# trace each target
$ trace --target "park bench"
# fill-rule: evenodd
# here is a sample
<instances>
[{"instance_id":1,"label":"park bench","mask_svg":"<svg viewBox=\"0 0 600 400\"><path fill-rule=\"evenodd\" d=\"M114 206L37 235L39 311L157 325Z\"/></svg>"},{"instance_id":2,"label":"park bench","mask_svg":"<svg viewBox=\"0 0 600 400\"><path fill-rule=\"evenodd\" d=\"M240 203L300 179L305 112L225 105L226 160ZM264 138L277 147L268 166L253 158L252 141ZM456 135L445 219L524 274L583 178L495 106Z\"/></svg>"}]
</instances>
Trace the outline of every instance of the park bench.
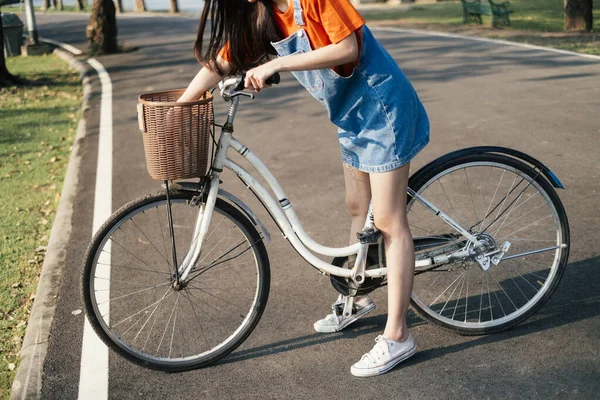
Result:
<instances>
[{"instance_id":1,"label":"park bench","mask_svg":"<svg viewBox=\"0 0 600 400\"><path fill-rule=\"evenodd\" d=\"M487 0L488 3L482 3L483 0L461 0L463 7L463 24L472 23L482 23L481 15L491 15L491 22L493 27L510 26L510 22L509 15L514 11L508 8L510 2L506 1L501 3L497 3L492 0Z\"/></svg>"}]
</instances>

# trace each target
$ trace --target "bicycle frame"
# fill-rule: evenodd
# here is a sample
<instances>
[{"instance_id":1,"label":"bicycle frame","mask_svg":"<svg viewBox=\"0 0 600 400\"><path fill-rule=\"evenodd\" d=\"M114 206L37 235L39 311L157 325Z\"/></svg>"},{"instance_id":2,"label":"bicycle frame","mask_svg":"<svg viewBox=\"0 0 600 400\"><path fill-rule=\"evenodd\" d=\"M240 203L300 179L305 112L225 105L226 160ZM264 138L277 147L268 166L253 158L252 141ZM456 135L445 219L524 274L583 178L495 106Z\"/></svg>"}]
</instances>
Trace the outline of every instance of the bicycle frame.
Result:
<instances>
[{"instance_id":1,"label":"bicycle frame","mask_svg":"<svg viewBox=\"0 0 600 400\"><path fill-rule=\"evenodd\" d=\"M210 176L210 186L206 202L200 206L193 237L193 241L189 251L179 268L181 278L184 282L201 254L203 240L208 230L219 190L220 176L224 168L231 170L256 194L280 228L284 236L303 258L322 273L351 279L360 285L365 278L386 277L387 268L381 268L365 270L368 243L359 243L340 248L334 248L321 245L312 239L305 231L291 204L279 183L262 161L247 147L232 136L233 124L240 97L234 97L228 114L227 122L221 130L217 152L214 159ZM440 210L409 188L408 193L448 224L477 247L481 245L476 238ZM266 188L250 173L226 156L230 147L246 159L260 174L265 180L277 199L276 201ZM414 267L423 267L446 262L455 257L466 257L470 252L465 248L451 254L442 255L417 261ZM310 251L324 256L337 257L356 255L356 262L352 269L337 267L318 258ZM363 229L374 228L372 206L371 206Z\"/></svg>"}]
</instances>

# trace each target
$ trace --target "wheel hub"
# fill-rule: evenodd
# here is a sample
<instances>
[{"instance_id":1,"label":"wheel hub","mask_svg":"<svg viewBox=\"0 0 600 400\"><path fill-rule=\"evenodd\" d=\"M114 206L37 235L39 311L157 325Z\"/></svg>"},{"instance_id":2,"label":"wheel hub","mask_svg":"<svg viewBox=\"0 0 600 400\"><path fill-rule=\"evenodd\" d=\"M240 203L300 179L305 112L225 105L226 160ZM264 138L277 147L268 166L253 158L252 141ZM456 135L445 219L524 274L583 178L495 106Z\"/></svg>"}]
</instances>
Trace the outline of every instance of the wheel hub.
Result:
<instances>
[{"instance_id":1,"label":"wheel hub","mask_svg":"<svg viewBox=\"0 0 600 400\"><path fill-rule=\"evenodd\" d=\"M496 248L496 242L492 236L486 233L482 233L476 236L477 239L482 245L476 248L474 243L469 243L469 250L470 258L479 264L480 267L485 271L489 270L491 263L491 259L486 254L495 250Z\"/></svg>"}]
</instances>

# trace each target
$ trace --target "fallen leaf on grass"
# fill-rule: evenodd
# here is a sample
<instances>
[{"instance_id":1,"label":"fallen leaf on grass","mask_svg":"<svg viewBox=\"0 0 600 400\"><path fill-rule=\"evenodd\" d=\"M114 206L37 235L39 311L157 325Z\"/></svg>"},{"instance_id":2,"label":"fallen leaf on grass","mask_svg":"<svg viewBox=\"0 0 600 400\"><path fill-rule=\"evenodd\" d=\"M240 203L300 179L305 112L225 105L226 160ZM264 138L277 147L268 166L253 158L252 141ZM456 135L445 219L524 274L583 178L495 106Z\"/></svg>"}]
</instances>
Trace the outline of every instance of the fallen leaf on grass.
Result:
<instances>
[{"instance_id":1,"label":"fallen leaf on grass","mask_svg":"<svg viewBox=\"0 0 600 400\"><path fill-rule=\"evenodd\" d=\"M8 369L12 371L16 368L16 365L13 363L9 363L8 365Z\"/></svg>"}]
</instances>

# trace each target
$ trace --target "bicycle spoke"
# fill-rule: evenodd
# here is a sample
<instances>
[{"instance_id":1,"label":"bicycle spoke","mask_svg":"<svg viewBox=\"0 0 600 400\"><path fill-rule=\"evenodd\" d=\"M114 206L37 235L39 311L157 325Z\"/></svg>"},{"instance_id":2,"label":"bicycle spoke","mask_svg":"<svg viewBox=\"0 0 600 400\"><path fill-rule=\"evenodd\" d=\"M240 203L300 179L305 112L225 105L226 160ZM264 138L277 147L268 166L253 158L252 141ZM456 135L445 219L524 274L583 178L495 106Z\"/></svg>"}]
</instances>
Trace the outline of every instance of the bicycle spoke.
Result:
<instances>
[{"instance_id":1,"label":"bicycle spoke","mask_svg":"<svg viewBox=\"0 0 600 400\"><path fill-rule=\"evenodd\" d=\"M125 353L141 364L174 371L205 365L226 354L239 345L255 327L264 307L268 293L268 263L262 237L250 219L233 206L217 198L213 214L206 233L203 237L200 254L187 281L174 284L171 271L175 262L190 258L200 242L198 224L204 222L202 211L190 203L195 193L182 191L170 193L173 235L165 236L170 228L163 218L167 201L165 193L144 197L123 207L108 222L95 241L86 260L86 274L89 287L84 292L87 311L96 318L91 321L95 328L106 332L105 340L119 353ZM170 239L176 240L181 259L170 261Z\"/></svg>"},{"instance_id":2,"label":"bicycle spoke","mask_svg":"<svg viewBox=\"0 0 600 400\"><path fill-rule=\"evenodd\" d=\"M156 353L158 356L160 348L162 345L162 343L172 317L175 310L175 307L173 307L173 310L172 310L166 325L165 326L165 330L164 328L163 334L156 350Z\"/></svg>"},{"instance_id":3,"label":"bicycle spoke","mask_svg":"<svg viewBox=\"0 0 600 400\"><path fill-rule=\"evenodd\" d=\"M161 233L160 238L163 244L163 247L166 255L168 252L166 242L164 237L164 233L159 213L159 211L158 207L155 207L156 214L159 228Z\"/></svg>"},{"instance_id":4,"label":"bicycle spoke","mask_svg":"<svg viewBox=\"0 0 600 400\"><path fill-rule=\"evenodd\" d=\"M451 319L454 319L456 312L457 309L460 302L460 296L462 292L462 290L464 286L465 280L467 280L468 274L467 276L467 271L465 271L465 275L462 281L461 287L457 296L457 298L453 313Z\"/></svg>"},{"instance_id":5,"label":"bicycle spoke","mask_svg":"<svg viewBox=\"0 0 600 400\"><path fill-rule=\"evenodd\" d=\"M509 234L504 236L496 240L499 241L499 242L513 235L541 222L553 216L550 214L546 216L528 225Z\"/></svg>"},{"instance_id":6,"label":"bicycle spoke","mask_svg":"<svg viewBox=\"0 0 600 400\"><path fill-rule=\"evenodd\" d=\"M143 293L156 288L159 287L170 284L170 282L167 282L162 284L149 287L145 289L134 292L129 294L116 297L114 297L106 301L97 303L99 305L106 303L110 301L114 301L131 296L137 294Z\"/></svg>"},{"instance_id":7,"label":"bicycle spoke","mask_svg":"<svg viewBox=\"0 0 600 400\"><path fill-rule=\"evenodd\" d=\"M132 315L122 320L118 323L112 325L112 328L115 328L124 322L132 318L140 313L145 311L153 306L158 303L171 296L173 292L169 292L171 288L168 288L163 297L157 301L144 308ZM102 316L105 318L106 314ZM169 293L168 296L166 293Z\"/></svg>"},{"instance_id":8,"label":"bicycle spoke","mask_svg":"<svg viewBox=\"0 0 600 400\"><path fill-rule=\"evenodd\" d=\"M176 301L176 303L174 309L175 313L173 321L173 327L171 335L171 339L170 341L168 358L171 358L173 343L177 318L177 313L180 295L178 294Z\"/></svg>"},{"instance_id":9,"label":"bicycle spoke","mask_svg":"<svg viewBox=\"0 0 600 400\"><path fill-rule=\"evenodd\" d=\"M135 255L128 250L119 243L117 242L111 237L110 240L111 242L116 244L125 251L132 256L142 263L142 265L144 265L148 264ZM168 263L169 270L169 274L171 274L171 267Z\"/></svg>"},{"instance_id":10,"label":"bicycle spoke","mask_svg":"<svg viewBox=\"0 0 600 400\"><path fill-rule=\"evenodd\" d=\"M479 227L478 230L480 232L482 231L482 227L485 221L490 214L490 209L492 205L497 193L504 176L505 172L503 169L503 171L497 186L496 187L494 194L491 199L487 209ZM474 226L479 224L479 221L469 228L472 229Z\"/></svg>"},{"instance_id":11,"label":"bicycle spoke","mask_svg":"<svg viewBox=\"0 0 600 400\"><path fill-rule=\"evenodd\" d=\"M164 272L161 272L149 270L142 268L138 268L130 267L122 265L110 264L98 262L97 265L107 266L113 268L122 268L152 273L163 275L164 275Z\"/></svg>"},{"instance_id":12,"label":"bicycle spoke","mask_svg":"<svg viewBox=\"0 0 600 400\"><path fill-rule=\"evenodd\" d=\"M199 326L207 346L207 348L211 348L210 344L208 343L208 339L203 327L201 323L197 313L194 305L190 298L190 294L184 290L184 294L188 300L191 306L193 311L196 318L196 322L197 322Z\"/></svg>"},{"instance_id":13,"label":"bicycle spoke","mask_svg":"<svg viewBox=\"0 0 600 400\"><path fill-rule=\"evenodd\" d=\"M506 222L511 213L516 209L520 207L539 194L538 190L534 195L530 197L521 203L520 203L518 207L515 207L516 203L514 204L512 209L508 212L503 220L502 224L500 226L493 234L493 236L497 236L498 232L504 227L509 226L514 223L540 208L547 205L543 203L539 206L529 211L525 214L522 215L516 219L506 224Z\"/></svg>"},{"instance_id":14,"label":"bicycle spoke","mask_svg":"<svg viewBox=\"0 0 600 400\"><path fill-rule=\"evenodd\" d=\"M162 258L166 261L170 268L172 268L172 264L169 261L160 251L153 242L139 227L133 218L131 218L131 221L138 231L143 235L159 254Z\"/></svg>"},{"instance_id":15,"label":"bicycle spoke","mask_svg":"<svg viewBox=\"0 0 600 400\"><path fill-rule=\"evenodd\" d=\"M191 286L195 289L199 290L199 291L208 295L225 303L233 307L240 308L240 306L222 298L204 290L198 287L194 286ZM239 314L239 315L242 319L245 318L245 315ZM208 302L205 303L208 304Z\"/></svg>"},{"instance_id":16,"label":"bicycle spoke","mask_svg":"<svg viewBox=\"0 0 600 400\"><path fill-rule=\"evenodd\" d=\"M140 329L136 335L133 340L133 344L134 343L138 340L137 339L145 327L157 310L162 304L163 303L158 303L160 304L157 304L152 312L148 317L146 321ZM150 338L152 330L156 321L156 317L153 323L146 341L142 350L145 349L146 344L148 339Z\"/></svg>"},{"instance_id":17,"label":"bicycle spoke","mask_svg":"<svg viewBox=\"0 0 600 400\"><path fill-rule=\"evenodd\" d=\"M464 271L461 275L454 280L443 292L439 295L438 296L429 306L431 307L434 303L436 303L439 298L445 293L446 293L447 290L454 285L454 283L464 275L466 271Z\"/></svg>"},{"instance_id":18,"label":"bicycle spoke","mask_svg":"<svg viewBox=\"0 0 600 400\"><path fill-rule=\"evenodd\" d=\"M464 172L467 183L469 193L471 201L473 207L473 211L475 215L475 220L479 220L479 218L476 210L475 203L473 198L473 194L471 188L471 187L466 170L466 168L463 168L463 172Z\"/></svg>"}]
</instances>

